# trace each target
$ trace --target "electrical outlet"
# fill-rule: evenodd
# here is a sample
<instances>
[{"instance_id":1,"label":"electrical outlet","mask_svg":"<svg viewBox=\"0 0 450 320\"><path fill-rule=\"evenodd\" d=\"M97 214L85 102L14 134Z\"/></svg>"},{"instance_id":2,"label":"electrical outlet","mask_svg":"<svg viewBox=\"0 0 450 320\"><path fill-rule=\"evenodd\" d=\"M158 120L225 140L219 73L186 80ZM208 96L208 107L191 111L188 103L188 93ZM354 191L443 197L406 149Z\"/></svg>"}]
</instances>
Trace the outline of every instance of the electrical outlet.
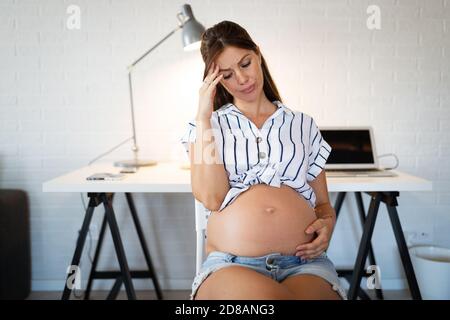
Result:
<instances>
[{"instance_id":1,"label":"electrical outlet","mask_svg":"<svg viewBox=\"0 0 450 320\"><path fill-rule=\"evenodd\" d=\"M430 231L404 231L405 238L408 248L409 246L425 244L430 244L433 242L433 238Z\"/></svg>"},{"instance_id":2,"label":"electrical outlet","mask_svg":"<svg viewBox=\"0 0 450 320\"><path fill-rule=\"evenodd\" d=\"M99 237L98 233L98 229L96 224L91 224L89 228L89 231L91 235L92 239L93 240L97 241Z\"/></svg>"},{"instance_id":3,"label":"electrical outlet","mask_svg":"<svg viewBox=\"0 0 450 320\"><path fill-rule=\"evenodd\" d=\"M432 237L430 233L426 231L418 231L417 234L416 239L418 243L423 244L428 244L432 243Z\"/></svg>"}]
</instances>

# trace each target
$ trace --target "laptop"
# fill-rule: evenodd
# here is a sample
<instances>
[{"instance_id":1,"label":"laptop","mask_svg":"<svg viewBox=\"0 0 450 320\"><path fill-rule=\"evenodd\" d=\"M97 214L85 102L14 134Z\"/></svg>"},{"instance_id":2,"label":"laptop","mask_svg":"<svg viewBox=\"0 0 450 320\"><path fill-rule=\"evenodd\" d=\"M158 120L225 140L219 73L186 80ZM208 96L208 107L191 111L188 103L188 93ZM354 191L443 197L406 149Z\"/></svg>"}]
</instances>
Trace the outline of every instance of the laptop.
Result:
<instances>
[{"instance_id":1,"label":"laptop","mask_svg":"<svg viewBox=\"0 0 450 320\"><path fill-rule=\"evenodd\" d=\"M391 171L380 168L376 151L376 146L372 127L368 126L360 127L355 127L320 127L320 131L324 139L333 148L325 165L325 169L327 177L392 177L398 175Z\"/></svg>"}]
</instances>

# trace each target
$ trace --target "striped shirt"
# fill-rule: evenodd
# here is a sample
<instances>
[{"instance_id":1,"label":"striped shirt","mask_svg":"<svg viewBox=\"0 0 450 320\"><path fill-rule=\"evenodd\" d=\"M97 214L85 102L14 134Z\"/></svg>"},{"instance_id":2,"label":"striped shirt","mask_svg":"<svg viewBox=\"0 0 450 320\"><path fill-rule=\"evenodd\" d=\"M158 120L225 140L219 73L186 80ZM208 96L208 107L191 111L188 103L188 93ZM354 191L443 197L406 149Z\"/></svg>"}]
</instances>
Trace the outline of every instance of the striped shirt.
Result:
<instances>
[{"instance_id":1,"label":"striped shirt","mask_svg":"<svg viewBox=\"0 0 450 320\"><path fill-rule=\"evenodd\" d=\"M283 184L290 186L314 208L316 199L315 193L308 183L316 178L322 170L331 151L331 147L323 138L313 118L306 114L298 111L292 111L279 101L273 101L278 108L265 122L260 129L240 111L235 105L228 103L212 113L210 122L215 140L215 149L223 163L229 178L230 189L219 209L221 211L230 204L243 192L253 185L264 183L271 186L279 187ZM189 143L196 141L196 128L195 121L190 121L181 141L189 157Z\"/></svg>"}]
</instances>

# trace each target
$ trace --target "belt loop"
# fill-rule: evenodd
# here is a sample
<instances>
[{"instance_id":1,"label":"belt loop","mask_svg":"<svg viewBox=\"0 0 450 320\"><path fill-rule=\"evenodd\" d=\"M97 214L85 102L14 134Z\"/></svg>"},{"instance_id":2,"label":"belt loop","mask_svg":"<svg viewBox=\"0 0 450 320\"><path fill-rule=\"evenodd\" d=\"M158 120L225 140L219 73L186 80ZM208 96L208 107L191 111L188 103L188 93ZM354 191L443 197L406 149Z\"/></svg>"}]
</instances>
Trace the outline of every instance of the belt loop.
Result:
<instances>
[{"instance_id":1,"label":"belt loop","mask_svg":"<svg viewBox=\"0 0 450 320\"><path fill-rule=\"evenodd\" d=\"M226 262L234 262L234 261L237 256L229 253L227 253L226 259L225 257Z\"/></svg>"},{"instance_id":2,"label":"belt loop","mask_svg":"<svg viewBox=\"0 0 450 320\"><path fill-rule=\"evenodd\" d=\"M274 266L273 263L275 262L275 258L273 256L274 254L267 256L265 260L266 268L268 270L270 270L275 269L273 268L277 266Z\"/></svg>"}]
</instances>

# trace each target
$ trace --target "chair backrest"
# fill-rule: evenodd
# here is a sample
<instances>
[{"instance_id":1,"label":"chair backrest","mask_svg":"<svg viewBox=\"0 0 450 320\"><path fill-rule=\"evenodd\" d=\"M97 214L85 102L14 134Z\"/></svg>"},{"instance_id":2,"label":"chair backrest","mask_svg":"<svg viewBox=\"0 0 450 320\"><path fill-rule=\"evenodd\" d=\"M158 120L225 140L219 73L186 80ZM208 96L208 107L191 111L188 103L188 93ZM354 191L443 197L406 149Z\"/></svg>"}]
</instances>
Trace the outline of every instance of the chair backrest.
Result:
<instances>
[{"instance_id":1,"label":"chair backrest","mask_svg":"<svg viewBox=\"0 0 450 320\"><path fill-rule=\"evenodd\" d=\"M204 259L205 251L206 225L207 227L207 217L209 213L209 210L205 208L203 204L199 201L195 199L195 217L196 239L196 275L199 272Z\"/></svg>"}]
</instances>

